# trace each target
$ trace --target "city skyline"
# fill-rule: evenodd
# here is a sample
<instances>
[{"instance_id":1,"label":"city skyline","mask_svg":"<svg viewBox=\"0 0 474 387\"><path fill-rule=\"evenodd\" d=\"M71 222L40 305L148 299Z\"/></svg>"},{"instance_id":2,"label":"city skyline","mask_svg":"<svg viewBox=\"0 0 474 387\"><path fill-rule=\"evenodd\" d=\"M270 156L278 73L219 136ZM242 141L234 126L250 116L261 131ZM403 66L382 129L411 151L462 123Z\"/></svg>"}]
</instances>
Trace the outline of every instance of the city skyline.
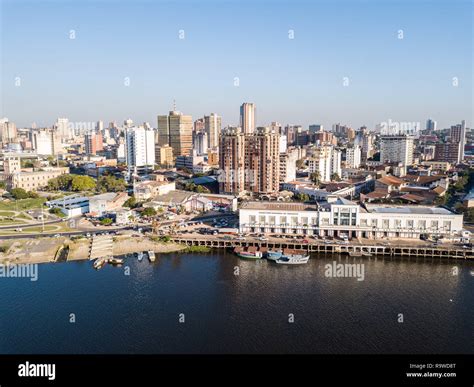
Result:
<instances>
[{"instance_id":1,"label":"city skyline","mask_svg":"<svg viewBox=\"0 0 474 387\"><path fill-rule=\"evenodd\" d=\"M326 129L338 121L356 128L366 124L370 128L383 121L421 122L422 126L430 116L438 122L438 129L447 128L463 119L472 123L472 40L469 2L457 1L448 5L438 2L408 4L343 2L307 4L303 7L277 2L260 2L252 6L252 12L243 13L245 8L240 3L230 2L219 8L212 2L200 3L200 18L196 19L192 2L162 3L108 2L89 4L46 2L39 3L2 1L2 94L1 113L20 127L29 127L33 121L39 126L49 126L59 117L68 117L71 122L120 120L130 117L136 122L150 122L155 128L157 115L168 114L176 98L178 110L197 119L213 111L222 117L222 127L239 124L239 107L243 101L254 102L258 109L256 126L267 126L273 121L307 127L311 124L322 124ZM245 16L245 21L228 24L235 16ZM36 19L24 19L25 12L35 13ZM204 30L199 24L213 20L212 24Z\"/></svg>"}]
</instances>

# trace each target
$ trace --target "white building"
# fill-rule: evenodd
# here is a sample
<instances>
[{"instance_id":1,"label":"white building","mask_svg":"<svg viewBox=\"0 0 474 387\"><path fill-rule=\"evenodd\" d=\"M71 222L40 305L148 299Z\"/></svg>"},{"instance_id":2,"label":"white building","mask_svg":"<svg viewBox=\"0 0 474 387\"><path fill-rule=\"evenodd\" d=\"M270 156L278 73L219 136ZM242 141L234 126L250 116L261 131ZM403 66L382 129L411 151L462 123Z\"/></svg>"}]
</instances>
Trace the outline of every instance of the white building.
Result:
<instances>
[{"instance_id":1,"label":"white building","mask_svg":"<svg viewBox=\"0 0 474 387\"><path fill-rule=\"evenodd\" d=\"M353 146L355 147L346 148L346 168L359 168L361 163L361 148L358 146Z\"/></svg>"},{"instance_id":2,"label":"white building","mask_svg":"<svg viewBox=\"0 0 474 387\"><path fill-rule=\"evenodd\" d=\"M341 171L341 152L334 147L329 145L325 145L314 149L312 156L308 159L309 173L318 173L320 181L325 182L331 182L331 176L336 172L340 177Z\"/></svg>"},{"instance_id":3,"label":"white building","mask_svg":"<svg viewBox=\"0 0 474 387\"><path fill-rule=\"evenodd\" d=\"M402 135L389 135L387 136L381 136L380 141L380 160L382 163L387 162L400 162L407 166L413 165L414 140L414 136Z\"/></svg>"},{"instance_id":4,"label":"white building","mask_svg":"<svg viewBox=\"0 0 474 387\"><path fill-rule=\"evenodd\" d=\"M127 128L125 133L126 163L127 163L129 170L138 169L149 168L153 167L155 160L155 138L154 131L140 127Z\"/></svg>"},{"instance_id":5,"label":"white building","mask_svg":"<svg viewBox=\"0 0 474 387\"><path fill-rule=\"evenodd\" d=\"M279 159L280 165L280 183L284 183L296 180L296 168L297 156L297 152L290 152L288 153L280 153Z\"/></svg>"},{"instance_id":6,"label":"white building","mask_svg":"<svg viewBox=\"0 0 474 387\"><path fill-rule=\"evenodd\" d=\"M45 205L50 208L58 208L69 218L80 216L84 214L89 212L89 198L82 196L78 194L74 194L55 200L45 202Z\"/></svg>"},{"instance_id":7,"label":"white building","mask_svg":"<svg viewBox=\"0 0 474 387\"><path fill-rule=\"evenodd\" d=\"M439 207L417 206L367 205L363 207L351 201L341 198L334 198L328 197L328 201L322 205L311 205L300 203L263 202L247 202L242 205L239 215L239 226L241 232L279 234L291 234L329 236L346 236L350 238L366 238L373 239L386 237L393 238L413 238L418 239L422 236L430 237L435 236L449 239L462 236L463 227L463 216L455 214L444 208Z\"/></svg>"},{"instance_id":8,"label":"white building","mask_svg":"<svg viewBox=\"0 0 474 387\"><path fill-rule=\"evenodd\" d=\"M333 148L332 147L331 166L331 177L333 174L337 174L340 179L342 172L341 166L342 154L342 153L339 149Z\"/></svg>"}]
</instances>

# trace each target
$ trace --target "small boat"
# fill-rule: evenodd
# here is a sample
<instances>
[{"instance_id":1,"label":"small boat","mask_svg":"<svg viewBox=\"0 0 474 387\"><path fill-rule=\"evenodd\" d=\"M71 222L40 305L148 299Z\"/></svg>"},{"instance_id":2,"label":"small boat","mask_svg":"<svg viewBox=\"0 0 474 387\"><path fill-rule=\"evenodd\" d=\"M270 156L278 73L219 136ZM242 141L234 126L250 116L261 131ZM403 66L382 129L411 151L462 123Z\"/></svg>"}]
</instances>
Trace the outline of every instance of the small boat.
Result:
<instances>
[{"instance_id":1,"label":"small boat","mask_svg":"<svg viewBox=\"0 0 474 387\"><path fill-rule=\"evenodd\" d=\"M354 257L362 257L363 255L363 253L359 251L351 251L353 252L349 252L349 256Z\"/></svg>"},{"instance_id":2,"label":"small boat","mask_svg":"<svg viewBox=\"0 0 474 387\"><path fill-rule=\"evenodd\" d=\"M147 252L148 256L150 262L154 262L156 258L156 256L154 251L149 251Z\"/></svg>"},{"instance_id":3,"label":"small boat","mask_svg":"<svg viewBox=\"0 0 474 387\"><path fill-rule=\"evenodd\" d=\"M364 257L370 257L373 255L369 252L367 252L363 251L362 254Z\"/></svg>"},{"instance_id":4,"label":"small boat","mask_svg":"<svg viewBox=\"0 0 474 387\"><path fill-rule=\"evenodd\" d=\"M266 259L270 260L275 261L283 256L283 251L281 250L270 250L266 252Z\"/></svg>"},{"instance_id":5,"label":"small boat","mask_svg":"<svg viewBox=\"0 0 474 387\"><path fill-rule=\"evenodd\" d=\"M102 268L107 262L108 261L104 258L99 258L95 260L93 264L94 269L98 270Z\"/></svg>"},{"instance_id":6,"label":"small boat","mask_svg":"<svg viewBox=\"0 0 474 387\"><path fill-rule=\"evenodd\" d=\"M124 260L120 258L118 258L112 257L108 259L108 263L115 265L122 265L124 261Z\"/></svg>"},{"instance_id":7,"label":"small boat","mask_svg":"<svg viewBox=\"0 0 474 387\"><path fill-rule=\"evenodd\" d=\"M289 265L298 264L305 264L307 263L309 259L309 255L304 255L297 254L293 255L281 255L283 256L275 261L275 262L279 264L291 264Z\"/></svg>"},{"instance_id":8,"label":"small boat","mask_svg":"<svg viewBox=\"0 0 474 387\"><path fill-rule=\"evenodd\" d=\"M139 262L141 262L143 260L144 256L143 252L139 252L138 254L137 252L137 257Z\"/></svg>"},{"instance_id":9,"label":"small boat","mask_svg":"<svg viewBox=\"0 0 474 387\"><path fill-rule=\"evenodd\" d=\"M241 258L246 259L261 259L263 256L262 252L259 251L255 249L248 249L246 252L244 249L238 248L234 248L234 253Z\"/></svg>"}]
</instances>

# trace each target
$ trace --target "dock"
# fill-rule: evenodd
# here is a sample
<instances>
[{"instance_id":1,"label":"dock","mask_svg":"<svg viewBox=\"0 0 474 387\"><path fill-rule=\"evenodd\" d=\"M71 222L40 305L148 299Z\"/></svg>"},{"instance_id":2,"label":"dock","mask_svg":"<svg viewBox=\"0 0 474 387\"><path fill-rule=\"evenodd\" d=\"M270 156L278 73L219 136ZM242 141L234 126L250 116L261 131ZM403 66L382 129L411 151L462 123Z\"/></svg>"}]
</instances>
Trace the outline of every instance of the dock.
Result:
<instances>
[{"instance_id":1,"label":"dock","mask_svg":"<svg viewBox=\"0 0 474 387\"><path fill-rule=\"evenodd\" d=\"M227 248L232 249L236 247L254 247L264 249L287 249L302 250L309 253L324 254L349 254L365 256L399 256L414 257L437 258L470 259L474 259L474 250L450 246L406 246L371 244L356 244L320 243L303 243L300 241L289 242L279 241L259 241L258 239L238 240L230 240L210 239L181 236L172 236L171 241L188 246L204 246L212 248Z\"/></svg>"},{"instance_id":2,"label":"dock","mask_svg":"<svg viewBox=\"0 0 474 387\"><path fill-rule=\"evenodd\" d=\"M112 236L108 235L98 235L92 237L91 244L89 254L89 259L92 260L99 258L111 256L113 255L113 240Z\"/></svg>"}]
</instances>

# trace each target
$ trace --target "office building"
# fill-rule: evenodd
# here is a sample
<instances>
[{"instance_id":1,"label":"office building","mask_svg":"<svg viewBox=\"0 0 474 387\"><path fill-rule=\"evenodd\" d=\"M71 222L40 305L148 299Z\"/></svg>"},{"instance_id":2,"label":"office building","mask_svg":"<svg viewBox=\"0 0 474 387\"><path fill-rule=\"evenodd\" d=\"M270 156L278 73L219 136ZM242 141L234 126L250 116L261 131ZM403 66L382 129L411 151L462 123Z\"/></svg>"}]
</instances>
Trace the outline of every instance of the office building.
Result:
<instances>
[{"instance_id":1,"label":"office building","mask_svg":"<svg viewBox=\"0 0 474 387\"><path fill-rule=\"evenodd\" d=\"M383 163L390 162L401 163L406 166L409 166L413 164L414 140L414 136L404 135L384 135L380 137L380 161Z\"/></svg>"},{"instance_id":2,"label":"office building","mask_svg":"<svg viewBox=\"0 0 474 387\"><path fill-rule=\"evenodd\" d=\"M158 142L159 146L169 144L173 150L174 157L184 155L190 155L192 150L193 130L193 125L192 116L188 115L184 115L180 112L176 111L170 111L168 115L162 115L158 116L158 126L157 130L158 136Z\"/></svg>"},{"instance_id":3,"label":"office building","mask_svg":"<svg viewBox=\"0 0 474 387\"><path fill-rule=\"evenodd\" d=\"M243 103L240 108L240 125L244 134L251 134L255 131L256 127L256 107L254 103Z\"/></svg>"},{"instance_id":4,"label":"office building","mask_svg":"<svg viewBox=\"0 0 474 387\"><path fill-rule=\"evenodd\" d=\"M208 116L204 116L204 129L207 136L207 148L215 148L219 146L219 136L221 132L221 117L213 113ZM208 150L206 148L203 153L204 153Z\"/></svg>"}]
</instances>

